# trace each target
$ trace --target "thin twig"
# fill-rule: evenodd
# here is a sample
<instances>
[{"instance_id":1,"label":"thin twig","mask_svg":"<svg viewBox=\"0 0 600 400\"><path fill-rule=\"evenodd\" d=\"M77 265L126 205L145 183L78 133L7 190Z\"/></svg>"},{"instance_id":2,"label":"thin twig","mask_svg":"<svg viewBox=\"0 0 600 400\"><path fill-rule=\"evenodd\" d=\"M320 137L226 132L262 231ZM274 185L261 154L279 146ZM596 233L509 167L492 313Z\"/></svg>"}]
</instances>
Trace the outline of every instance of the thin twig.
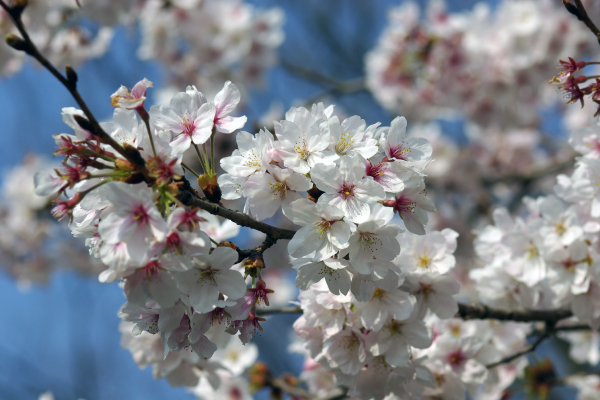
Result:
<instances>
[{"instance_id":1,"label":"thin twig","mask_svg":"<svg viewBox=\"0 0 600 400\"><path fill-rule=\"evenodd\" d=\"M303 310L299 307L281 307L283 308L278 308L256 309L256 314L259 315L263 315L286 314L302 314Z\"/></svg>"},{"instance_id":2,"label":"thin twig","mask_svg":"<svg viewBox=\"0 0 600 400\"><path fill-rule=\"evenodd\" d=\"M500 365L509 363L521 357L522 356L535 351L538 346L545 340L551 336L554 332L554 326L551 322L546 325L546 328L542 334L540 334L533 344L527 347L523 350L511 355L504 358L496 362L486 365L486 368L491 369L496 367Z\"/></svg>"},{"instance_id":3,"label":"thin twig","mask_svg":"<svg viewBox=\"0 0 600 400\"><path fill-rule=\"evenodd\" d=\"M578 12L577 18L585 24L588 28L596 37L600 43L600 31L594 23L589 17L581 1L582 0L573 0L577 8Z\"/></svg>"},{"instance_id":4,"label":"thin twig","mask_svg":"<svg viewBox=\"0 0 600 400\"><path fill-rule=\"evenodd\" d=\"M202 209L214 215L217 215L230 220L241 226L248 227L266 234L274 240L284 239L289 240L294 236L295 231L276 227L254 220L248 215L238 211L229 209L219 204L211 202L205 198L198 195L193 189L187 180L183 179L183 184L177 197L182 203L189 207Z\"/></svg>"},{"instance_id":5,"label":"thin twig","mask_svg":"<svg viewBox=\"0 0 600 400\"><path fill-rule=\"evenodd\" d=\"M89 126L83 128L88 130L97 137L101 142L111 146L128 161L137 167L147 180L151 181L143 159L138 151L128 151L104 131L87 105L76 88L76 80L68 79L60 73L54 65L44 56L40 52L31 39L25 28L21 18L22 10L18 11L12 7L8 6L4 0L0 0L0 5L9 15L22 37L25 46L23 51L35 59L55 77L70 93L86 116ZM81 124L80 119L76 118L76 121ZM71 73L76 76L74 71L70 69Z\"/></svg>"}]
</instances>

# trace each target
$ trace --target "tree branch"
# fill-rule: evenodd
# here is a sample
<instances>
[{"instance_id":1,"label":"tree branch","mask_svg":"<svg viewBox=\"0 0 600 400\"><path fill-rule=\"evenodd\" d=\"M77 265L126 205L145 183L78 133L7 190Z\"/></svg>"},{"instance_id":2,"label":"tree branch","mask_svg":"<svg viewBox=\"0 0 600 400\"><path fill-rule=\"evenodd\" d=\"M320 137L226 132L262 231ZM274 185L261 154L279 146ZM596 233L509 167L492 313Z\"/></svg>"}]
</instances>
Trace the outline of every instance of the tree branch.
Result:
<instances>
[{"instance_id":1,"label":"tree branch","mask_svg":"<svg viewBox=\"0 0 600 400\"><path fill-rule=\"evenodd\" d=\"M301 308L302 307L296 306L298 307L291 307L273 308L261 309L257 308L256 310L256 314L259 315L263 315L286 314L302 314L303 312Z\"/></svg>"},{"instance_id":2,"label":"tree branch","mask_svg":"<svg viewBox=\"0 0 600 400\"><path fill-rule=\"evenodd\" d=\"M490 369L494 368L500 365L509 363L521 357L522 356L534 351L541 343L552 335L555 331L553 323L547 323L545 329L542 334L540 334L533 344L527 347L521 351L506 357L494 363L486 365L487 368Z\"/></svg>"},{"instance_id":3,"label":"tree branch","mask_svg":"<svg viewBox=\"0 0 600 400\"><path fill-rule=\"evenodd\" d=\"M478 305L474 305L459 303L459 310L455 316L464 320L475 319L494 319L502 321L529 322L540 322L555 323L560 320L568 318L573 315L571 310L565 309L541 310L510 310L496 309L482 304Z\"/></svg>"},{"instance_id":4,"label":"tree branch","mask_svg":"<svg viewBox=\"0 0 600 400\"><path fill-rule=\"evenodd\" d=\"M85 129L97 136L100 141L111 146L135 167L145 177L148 182L154 181L149 175L144 160L138 150L133 148L125 148L118 143L104 131L76 88L76 74L69 66L67 70L67 78L62 75L50 61L41 54L29 36L22 21L21 16L23 9L19 7L10 7L4 0L0 0L0 5L10 16L23 38L18 40L19 48L34 58L60 81L71 94L85 114L87 121L82 118L76 118L77 122ZM178 199L185 205L203 209L214 215L218 215L231 220L241 226L245 226L267 234L273 242L267 248L280 239L291 239L294 235L295 231L277 228L255 220L243 213L225 208L221 205L213 203L202 197L192 188L188 181L184 179L183 191L178 194Z\"/></svg>"},{"instance_id":5,"label":"tree branch","mask_svg":"<svg viewBox=\"0 0 600 400\"><path fill-rule=\"evenodd\" d=\"M296 231L276 227L253 219L248 215L238 211L227 208L219 204L211 202L207 199L201 196L195 192L187 180L183 180L184 183L176 198L189 207L202 209L214 215L217 215L230 220L241 226L247 227L264 233L274 241L282 239L291 239L294 235Z\"/></svg>"},{"instance_id":6,"label":"tree branch","mask_svg":"<svg viewBox=\"0 0 600 400\"><path fill-rule=\"evenodd\" d=\"M251 249L236 249L239 255L238 263L244 259L250 257L262 257L263 253L269 248L273 246L278 240L268 235L267 235L263 242L258 247Z\"/></svg>"},{"instance_id":7,"label":"tree branch","mask_svg":"<svg viewBox=\"0 0 600 400\"><path fill-rule=\"evenodd\" d=\"M126 149L117 142L108 134L104 131L83 99L77 89L77 75L71 67L66 66L67 77L63 76L51 62L40 52L31 39L22 21L21 15L25 6L8 6L4 0L0 0L0 6L8 13L23 39L14 37L12 40L17 42L19 46L18 50L23 51L35 59L55 77L70 93L86 116L87 122L82 118L76 118L76 120L81 127L89 131L98 138L101 142L111 146L128 161L137 167L147 180L152 181L145 166L145 161L136 149ZM10 44L9 40L6 41Z\"/></svg>"},{"instance_id":8,"label":"tree branch","mask_svg":"<svg viewBox=\"0 0 600 400\"><path fill-rule=\"evenodd\" d=\"M459 310L454 317L465 320L476 319L493 319L503 321L528 322L545 322L553 324L559 321L570 317L573 315L571 311L567 309L541 310L507 310L492 308L486 305L474 305L458 303ZM257 314L268 315L281 313L288 314L301 314L303 310L299 307L286 307L282 308L276 308L257 310ZM561 328L556 328L562 330Z\"/></svg>"},{"instance_id":9,"label":"tree branch","mask_svg":"<svg viewBox=\"0 0 600 400\"><path fill-rule=\"evenodd\" d=\"M366 89L364 76L346 81L340 81L308 68L293 64L285 60L280 60L280 65L291 73L301 78L315 83L321 86L329 87L331 90L342 93L351 93Z\"/></svg>"},{"instance_id":10,"label":"tree branch","mask_svg":"<svg viewBox=\"0 0 600 400\"><path fill-rule=\"evenodd\" d=\"M589 17L581 1L582 0L573 0L577 8L577 12L576 17L585 24L588 28L596 37L600 44L600 31L594 23ZM565 6L568 1L564 0ZM569 9L569 7L566 8Z\"/></svg>"}]
</instances>

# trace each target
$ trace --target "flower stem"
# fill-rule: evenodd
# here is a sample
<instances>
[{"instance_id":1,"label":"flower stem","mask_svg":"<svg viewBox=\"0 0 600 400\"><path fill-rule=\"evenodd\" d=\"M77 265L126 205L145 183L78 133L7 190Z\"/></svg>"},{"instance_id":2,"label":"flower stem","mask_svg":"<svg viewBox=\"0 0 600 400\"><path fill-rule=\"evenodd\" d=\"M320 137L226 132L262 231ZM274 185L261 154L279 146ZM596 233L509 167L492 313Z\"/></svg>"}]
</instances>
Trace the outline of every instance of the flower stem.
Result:
<instances>
[{"instance_id":1,"label":"flower stem","mask_svg":"<svg viewBox=\"0 0 600 400\"><path fill-rule=\"evenodd\" d=\"M187 169L190 173L191 173L197 178L199 178L199 175L192 169L184 163L182 162L181 164L183 168Z\"/></svg>"},{"instance_id":2,"label":"flower stem","mask_svg":"<svg viewBox=\"0 0 600 400\"><path fill-rule=\"evenodd\" d=\"M203 170L203 173L207 173L208 169L206 165L205 161L201 153L197 144L193 143L193 145L200 160L201 165Z\"/></svg>"},{"instance_id":3,"label":"flower stem","mask_svg":"<svg viewBox=\"0 0 600 400\"><path fill-rule=\"evenodd\" d=\"M136 110L144 122L146 126L153 153L155 157L157 155L152 135L149 120L149 115L142 105L141 107L136 108Z\"/></svg>"},{"instance_id":4,"label":"flower stem","mask_svg":"<svg viewBox=\"0 0 600 400\"><path fill-rule=\"evenodd\" d=\"M212 171L215 171L215 167L214 148L214 144L216 132L216 127L213 127L213 129L211 137L211 155Z\"/></svg>"}]
</instances>

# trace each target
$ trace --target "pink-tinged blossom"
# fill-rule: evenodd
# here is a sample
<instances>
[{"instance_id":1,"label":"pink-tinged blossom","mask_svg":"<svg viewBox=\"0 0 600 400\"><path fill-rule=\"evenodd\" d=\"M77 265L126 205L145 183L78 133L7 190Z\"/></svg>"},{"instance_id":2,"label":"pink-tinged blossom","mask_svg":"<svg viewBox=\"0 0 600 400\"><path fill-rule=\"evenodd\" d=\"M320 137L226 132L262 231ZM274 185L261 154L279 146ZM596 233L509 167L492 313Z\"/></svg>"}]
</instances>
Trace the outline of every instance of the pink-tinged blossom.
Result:
<instances>
[{"instance_id":1,"label":"pink-tinged blossom","mask_svg":"<svg viewBox=\"0 0 600 400\"><path fill-rule=\"evenodd\" d=\"M398 237L399 242L403 244L400 254L394 261L404 272L419 274L443 274L451 270L455 265L456 261L453 254L454 249L449 247L445 236L442 232L434 231L422 236L417 236L407 233L401 233Z\"/></svg>"},{"instance_id":2,"label":"pink-tinged blossom","mask_svg":"<svg viewBox=\"0 0 600 400\"><path fill-rule=\"evenodd\" d=\"M445 319L452 318L458 311L458 304L453 295L459 294L460 286L452 277L445 275L429 274L423 275L408 275L405 280L401 288L416 297L415 307L413 313L416 318L424 318L428 309L434 313L441 319Z\"/></svg>"},{"instance_id":3,"label":"pink-tinged blossom","mask_svg":"<svg viewBox=\"0 0 600 400\"><path fill-rule=\"evenodd\" d=\"M400 252L400 244L396 238L403 230L395 224L386 224L384 220L380 219L370 219L358 225L349 239L349 247L344 250L343 253L348 252L350 261L353 267L361 274L369 274L377 269L393 267L392 260L397 257Z\"/></svg>"},{"instance_id":4,"label":"pink-tinged blossom","mask_svg":"<svg viewBox=\"0 0 600 400\"><path fill-rule=\"evenodd\" d=\"M364 159L362 160L365 165L365 170L364 175L372 178L376 182L382 186L386 192L391 192L395 193L400 192L404 189L404 181L409 179L416 171L399 162L388 162L382 161L374 165L371 160Z\"/></svg>"},{"instance_id":5,"label":"pink-tinged blossom","mask_svg":"<svg viewBox=\"0 0 600 400\"><path fill-rule=\"evenodd\" d=\"M121 145L128 145L137 149L141 144L144 137L148 135L146 126L138 120L136 112L132 110L121 108L116 108L113 113L113 121L102 123L101 126L115 141Z\"/></svg>"},{"instance_id":6,"label":"pink-tinged blossom","mask_svg":"<svg viewBox=\"0 0 600 400\"><path fill-rule=\"evenodd\" d=\"M165 265L161 263L159 259L152 259L141 268L136 269L132 274L128 275L125 282L124 290L128 301L141 307L150 301L154 301L164 308L169 308L173 306L178 299L184 295L179 291L171 273L167 269Z\"/></svg>"},{"instance_id":7,"label":"pink-tinged blossom","mask_svg":"<svg viewBox=\"0 0 600 400\"><path fill-rule=\"evenodd\" d=\"M185 92L177 93L172 99L169 107L156 105L151 108L150 113L150 117L153 123L160 129L170 131L172 135L172 139L170 144L176 154L182 153L189 148L192 143L197 144L203 144L210 138L212 131L214 118L216 110L213 103L206 103L205 96L193 86L188 86Z\"/></svg>"},{"instance_id":8,"label":"pink-tinged blossom","mask_svg":"<svg viewBox=\"0 0 600 400\"><path fill-rule=\"evenodd\" d=\"M111 202L115 209L99 222L98 231L103 241L110 243L126 242L128 251L134 260L141 260L146 254L150 246L156 242L163 242L166 238L167 226L163 218L153 202L154 191L144 184L132 185L120 182L112 182L104 185L104 192L107 199Z\"/></svg>"},{"instance_id":9,"label":"pink-tinged blossom","mask_svg":"<svg viewBox=\"0 0 600 400\"><path fill-rule=\"evenodd\" d=\"M409 361L411 357L410 350L410 346L422 349L430 347L432 343L432 335L423 321L418 319L413 319L401 320L391 319L384 324L380 330L368 332L366 339L366 345L374 356L384 355L387 363L392 366L397 367L406 365Z\"/></svg>"},{"instance_id":10,"label":"pink-tinged blossom","mask_svg":"<svg viewBox=\"0 0 600 400\"><path fill-rule=\"evenodd\" d=\"M155 334L159 332L158 323L160 308L156 303L149 303L147 307L146 304L142 306L128 302L129 303L124 304L118 314L120 318L127 322L131 322L135 324L131 332L134 335L139 335L145 331L152 334Z\"/></svg>"},{"instance_id":11,"label":"pink-tinged blossom","mask_svg":"<svg viewBox=\"0 0 600 400\"><path fill-rule=\"evenodd\" d=\"M217 181L220 188L222 192L222 199L229 200L233 200L241 198L244 194L244 186L249 177L238 177L228 174L223 174L218 176Z\"/></svg>"},{"instance_id":12,"label":"pink-tinged blossom","mask_svg":"<svg viewBox=\"0 0 600 400\"><path fill-rule=\"evenodd\" d=\"M405 138L407 122L404 117L396 117L392 122L389 130L386 136L384 150L386 157L390 160L401 160L411 162L422 162L426 161L431 157L432 151L431 143L426 138Z\"/></svg>"},{"instance_id":13,"label":"pink-tinged blossom","mask_svg":"<svg viewBox=\"0 0 600 400\"><path fill-rule=\"evenodd\" d=\"M598 120L590 127L586 127L575 130L572 132L569 138L569 143L575 151L581 153L584 157L589 158L600 159L600 130L599 121Z\"/></svg>"},{"instance_id":14,"label":"pink-tinged blossom","mask_svg":"<svg viewBox=\"0 0 600 400\"><path fill-rule=\"evenodd\" d=\"M291 255L298 258L314 254L313 261L319 261L333 256L337 251L348 246L348 240L351 233L351 229L349 224L340 220L344 217L344 213L338 208L325 204L317 204L305 199L300 199L293 202L286 212L286 216L292 220L295 224L302 226L295 234L288 244L288 250Z\"/></svg>"},{"instance_id":15,"label":"pink-tinged blossom","mask_svg":"<svg viewBox=\"0 0 600 400\"><path fill-rule=\"evenodd\" d=\"M259 172L265 172L267 165L270 161L269 151L273 149L273 137L268 131L262 130L258 134L254 135L244 131L240 132L236 135L236 141L239 149L234 150L231 156L222 158L220 162L222 168L229 174L235 177L246 177Z\"/></svg>"},{"instance_id":16,"label":"pink-tinged blossom","mask_svg":"<svg viewBox=\"0 0 600 400\"><path fill-rule=\"evenodd\" d=\"M295 281L297 287L305 291L314 284L319 282L324 279L330 292L335 295L342 294L347 294L350 289L351 281L351 275L346 268L350 263L343 259L338 259L330 258L315 262L307 258L301 258L290 261L298 271Z\"/></svg>"},{"instance_id":17,"label":"pink-tinged blossom","mask_svg":"<svg viewBox=\"0 0 600 400\"><path fill-rule=\"evenodd\" d=\"M187 255L207 252L211 247L210 239L206 233L196 227L196 229L187 229L186 222L190 211L181 208L177 208L171 213L167 219L167 227L168 229L164 243L157 243L157 252L169 252L173 254L183 255Z\"/></svg>"},{"instance_id":18,"label":"pink-tinged blossom","mask_svg":"<svg viewBox=\"0 0 600 400\"><path fill-rule=\"evenodd\" d=\"M368 352L365 345L365 336L358 329L350 327L346 327L336 334L325 339L323 343L323 348L324 352L328 358L329 364L332 368L337 368L343 373L349 375L356 375L369 360L372 356Z\"/></svg>"},{"instance_id":19,"label":"pink-tinged blossom","mask_svg":"<svg viewBox=\"0 0 600 400\"><path fill-rule=\"evenodd\" d=\"M380 331L389 317L398 320L403 320L408 318L412 312L414 307L414 298L409 294L400 290L396 290L386 291L376 287L369 301L358 306L361 323L366 329Z\"/></svg>"},{"instance_id":20,"label":"pink-tinged blossom","mask_svg":"<svg viewBox=\"0 0 600 400\"><path fill-rule=\"evenodd\" d=\"M228 134L242 128L245 124L247 120L246 116L234 118L229 115L239 103L241 99L240 91L236 86L229 81L226 81L223 88L215 97L214 102L216 111L214 118L214 124L217 130L220 132Z\"/></svg>"},{"instance_id":21,"label":"pink-tinged blossom","mask_svg":"<svg viewBox=\"0 0 600 400\"><path fill-rule=\"evenodd\" d=\"M280 207L287 209L292 202L302 198L296 191L309 191L312 187L312 183L309 178L290 169L284 169L274 166L267 166L268 173L261 174L259 173L251 175L244 186L244 192L248 199L249 213L255 218L260 221L273 216Z\"/></svg>"},{"instance_id":22,"label":"pink-tinged blossom","mask_svg":"<svg viewBox=\"0 0 600 400\"><path fill-rule=\"evenodd\" d=\"M478 338L470 337L462 339L444 335L434 341L434 346L429 354L432 360L441 360L444 364L448 364L455 374L461 377L462 381L467 384L481 384L486 380L488 373L484 363L493 362L489 360L483 352L483 359L477 356L484 346L484 342Z\"/></svg>"},{"instance_id":23,"label":"pink-tinged blossom","mask_svg":"<svg viewBox=\"0 0 600 400\"><path fill-rule=\"evenodd\" d=\"M263 331L263 327L259 324L267 319L255 316L254 312L250 312L248 318L244 320L233 321L227 329L226 332L232 335L239 332L238 336L243 344L248 344L257 330L261 332Z\"/></svg>"},{"instance_id":24,"label":"pink-tinged blossom","mask_svg":"<svg viewBox=\"0 0 600 400\"><path fill-rule=\"evenodd\" d=\"M343 211L347 219L353 222L358 223L364 222L368 219L370 211L369 204L385 199L385 193L382 186L370 179L363 178L364 168L361 162L357 158L345 157L341 159L339 168L333 165L316 164L311 171L311 178L318 188L324 192L320 197L318 201L319 204L327 204L337 207Z\"/></svg>"},{"instance_id":25,"label":"pink-tinged blossom","mask_svg":"<svg viewBox=\"0 0 600 400\"><path fill-rule=\"evenodd\" d=\"M311 326L318 326L326 337L333 335L343 329L346 320L353 319L348 306L351 299L351 295L335 295L330 292L324 282L320 282L313 285L309 291L303 292L299 295L304 317Z\"/></svg>"},{"instance_id":26,"label":"pink-tinged blossom","mask_svg":"<svg viewBox=\"0 0 600 400\"><path fill-rule=\"evenodd\" d=\"M255 288L246 289L246 294L235 301L235 304L225 308L225 311L229 313L232 321L244 320L247 319L251 310L262 303L267 306L269 305L268 296L275 292L272 290L267 288L265 282L262 280L257 280Z\"/></svg>"},{"instance_id":27,"label":"pink-tinged blossom","mask_svg":"<svg viewBox=\"0 0 600 400\"><path fill-rule=\"evenodd\" d=\"M313 111L312 115L306 108L293 108L286 113L286 120L275 123L275 132L278 139L275 143L278 156L282 159L285 166L292 169L296 172L306 174L317 164L332 164L340 157L333 152L326 149L329 147L330 137L329 130L325 127L326 121L316 117L322 117L321 113L315 113L316 108L313 105Z\"/></svg>"},{"instance_id":28,"label":"pink-tinged blossom","mask_svg":"<svg viewBox=\"0 0 600 400\"><path fill-rule=\"evenodd\" d=\"M148 88L153 87L153 83L145 78L137 83L136 83L130 93L127 87L121 86L116 92L111 95L111 106L126 109L135 109L143 106L146 99L146 92Z\"/></svg>"},{"instance_id":29,"label":"pink-tinged blossom","mask_svg":"<svg viewBox=\"0 0 600 400\"><path fill-rule=\"evenodd\" d=\"M363 157L367 159L375 155L378 151L377 140L373 139L366 130L366 126L365 121L358 116L353 116L346 119L340 124L339 120L337 116L333 116L328 120L328 124L331 142L329 149L341 157L345 155L352 156L359 154Z\"/></svg>"},{"instance_id":30,"label":"pink-tinged blossom","mask_svg":"<svg viewBox=\"0 0 600 400\"><path fill-rule=\"evenodd\" d=\"M56 196L61 190L66 188L69 184L62 177L58 175L57 170L45 171L40 171L35 174L34 177L35 194L39 196L45 197Z\"/></svg>"},{"instance_id":31,"label":"pink-tinged blossom","mask_svg":"<svg viewBox=\"0 0 600 400\"><path fill-rule=\"evenodd\" d=\"M244 295L246 285L240 272L229 269L237 262L238 254L235 250L227 247L218 247L209 254L201 254L193 256L189 261L185 261L189 269L175 274L175 279L180 290L188 296L189 302L196 312L204 313L212 310L218 306L220 292L232 301Z\"/></svg>"},{"instance_id":32,"label":"pink-tinged blossom","mask_svg":"<svg viewBox=\"0 0 600 400\"><path fill-rule=\"evenodd\" d=\"M405 188L391 199L382 201L383 205L393 208L394 212L398 214L402 219L408 231L418 235L425 235L425 230L424 228L428 221L428 217L426 211L434 212L436 209L434 203L423 194L425 187L425 183L421 177L413 175L412 178L405 182Z\"/></svg>"},{"instance_id":33,"label":"pink-tinged blossom","mask_svg":"<svg viewBox=\"0 0 600 400\"><path fill-rule=\"evenodd\" d=\"M557 77L560 82L565 82L566 78L570 76L575 72L579 71L579 70L587 65L586 61L577 62L572 58L568 56L568 61L559 60L560 66L558 67L559 71L559 75Z\"/></svg>"},{"instance_id":34,"label":"pink-tinged blossom","mask_svg":"<svg viewBox=\"0 0 600 400\"><path fill-rule=\"evenodd\" d=\"M600 361L600 335L594 331L586 331L582 332L557 332L557 336L570 343L569 356L578 363L588 363L592 366L596 366Z\"/></svg>"}]
</instances>

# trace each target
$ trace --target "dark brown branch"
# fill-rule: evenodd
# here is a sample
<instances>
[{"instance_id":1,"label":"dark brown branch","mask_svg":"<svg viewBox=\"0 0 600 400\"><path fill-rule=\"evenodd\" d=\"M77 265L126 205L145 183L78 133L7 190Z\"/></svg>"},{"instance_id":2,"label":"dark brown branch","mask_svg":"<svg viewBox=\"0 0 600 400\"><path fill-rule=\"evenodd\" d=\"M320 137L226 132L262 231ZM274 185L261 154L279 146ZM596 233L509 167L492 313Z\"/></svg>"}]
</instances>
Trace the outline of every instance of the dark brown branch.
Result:
<instances>
[{"instance_id":1,"label":"dark brown branch","mask_svg":"<svg viewBox=\"0 0 600 400\"><path fill-rule=\"evenodd\" d=\"M301 398L307 400L340 400L346 398L346 390L341 387L336 388L324 396L318 397L312 394L304 388L290 384L284 379L280 377L278 378L269 377L267 379L267 385L273 388L277 389L290 395L295 398Z\"/></svg>"},{"instance_id":2,"label":"dark brown branch","mask_svg":"<svg viewBox=\"0 0 600 400\"><path fill-rule=\"evenodd\" d=\"M284 307L282 308L278 308L256 309L256 314L259 315L264 315L285 314L302 314L303 312L301 308L299 307Z\"/></svg>"},{"instance_id":3,"label":"dark brown branch","mask_svg":"<svg viewBox=\"0 0 600 400\"><path fill-rule=\"evenodd\" d=\"M251 249L236 249L239 255L238 263L247 258L251 257L255 258L258 257L262 257L263 253L278 241L272 237L267 235L263 242L258 247Z\"/></svg>"},{"instance_id":4,"label":"dark brown branch","mask_svg":"<svg viewBox=\"0 0 600 400\"><path fill-rule=\"evenodd\" d=\"M573 315L571 311L567 309L541 310L505 310L492 308L486 305L473 305L458 303L459 310L456 316L465 320L472 319L494 319L504 321L527 322L542 322L555 323L560 320L568 318Z\"/></svg>"},{"instance_id":5,"label":"dark brown branch","mask_svg":"<svg viewBox=\"0 0 600 400\"><path fill-rule=\"evenodd\" d=\"M571 311L567 309L541 310L507 310L492 308L485 305L474 305L458 303L459 310L455 316L464 320L477 319L494 319L502 321L529 322L545 322L553 324L559 321L570 317L573 315ZM264 309L259 311L260 314L265 315L281 313L293 313L297 314L302 313L301 307L286 307L277 309Z\"/></svg>"},{"instance_id":6,"label":"dark brown branch","mask_svg":"<svg viewBox=\"0 0 600 400\"><path fill-rule=\"evenodd\" d=\"M578 19L584 23L588 28L596 37L600 44L600 31L594 23L589 17L581 1L582 0L573 0L577 8L578 15L576 15Z\"/></svg>"},{"instance_id":7,"label":"dark brown branch","mask_svg":"<svg viewBox=\"0 0 600 400\"><path fill-rule=\"evenodd\" d=\"M85 122L82 118L76 119L82 128L88 130L102 142L112 147L127 160L138 168L143 175L148 179L148 172L145 166L145 162L137 150L132 151L128 151L104 131L83 99L77 89L76 84L77 80L75 71L71 67L67 67L67 77L63 76L51 62L43 55L40 52L31 39L22 21L21 16L24 6L12 7L7 5L4 0L0 0L0 6L8 13L19 32L22 36L20 43L19 50L23 51L35 59L45 68L68 90L86 116L87 120Z\"/></svg>"},{"instance_id":8,"label":"dark brown branch","mask_svg":"<svg viewBox=\"0 0 600 400\"><path fill-rule=\"evenodd\" d=\"M341 93L351 93L366 89L364 76L346 81L340 81L320 73L317 71L291 63L285 60L280 60L281 66L291 73L303 79L310 81L319 85L328 87L332 90Z\"/></svg>"},{"instance_id":9,"label":"dark brown branch","mask_svg":"<svg viewBox=\"0 0 600 400\"><path fill-rule=\"evenodd\" d=\"M247 227L264 233L274 241L282 239L290 239L294 236L295 231L286 229L278 228L268 224L254 220L248 215L238 211L227 208L219 204L214 203L194 193L188 183L184 180L184 184L177 197L183 204L189 207L202 209L214 215L217 215L230 220L241 226Z\"/></svg>"},{"instance_id":10,"label":"dark brown branch","mask_svg":"<svg viewBox=\"0 0 600 400\"><path fill-rule=\"evenodd\" d=\"M76 86L76 74L71 68L67 68L67 77L63 76L50 61L41 54L30 38L21 19L22 8L8 6L4 0L0 0L0 6L7 11L24 39L15 38L19 45L18 47L34 58L59 80L71 94L85 114L87 120L80 117L75 119L81 126L98 137L100 141L111 146L133 165L150 183L153 179L149 177L145 162L136 148L125 148L119 144L109 135L104 131L87 105L78 92ZM295 231L277 228L255 220L243 213L235 211L214 203L201 196L184 179L184 184L177 198L185 205L205 210L212 214L226 218L240 225L265 233L270 241L265 249L271 246L279 239L291 239L294 235Z\"/></svg>"}]
</instances>

